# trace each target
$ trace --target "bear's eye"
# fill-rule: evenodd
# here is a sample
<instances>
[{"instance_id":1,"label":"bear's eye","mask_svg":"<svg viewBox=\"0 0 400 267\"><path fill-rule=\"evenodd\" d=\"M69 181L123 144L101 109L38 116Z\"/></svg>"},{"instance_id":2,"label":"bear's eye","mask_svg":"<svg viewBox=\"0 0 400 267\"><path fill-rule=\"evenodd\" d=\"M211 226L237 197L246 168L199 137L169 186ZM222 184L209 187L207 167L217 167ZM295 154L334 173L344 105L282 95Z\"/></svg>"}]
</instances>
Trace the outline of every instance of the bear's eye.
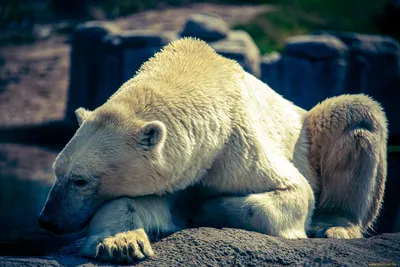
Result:
<instances>
[{"instance_id":1,"label":"bear's eye","mask_svg":"<svg viewBox=\"0 0 400 267\"><path fill-rule=\"evenodd\" d=\"M83 187L87 185L88 183L88 181L83 179L76 179L78 180L74 180L73 182L75 186L79 187Z\"/></svg>"}]
</instances>

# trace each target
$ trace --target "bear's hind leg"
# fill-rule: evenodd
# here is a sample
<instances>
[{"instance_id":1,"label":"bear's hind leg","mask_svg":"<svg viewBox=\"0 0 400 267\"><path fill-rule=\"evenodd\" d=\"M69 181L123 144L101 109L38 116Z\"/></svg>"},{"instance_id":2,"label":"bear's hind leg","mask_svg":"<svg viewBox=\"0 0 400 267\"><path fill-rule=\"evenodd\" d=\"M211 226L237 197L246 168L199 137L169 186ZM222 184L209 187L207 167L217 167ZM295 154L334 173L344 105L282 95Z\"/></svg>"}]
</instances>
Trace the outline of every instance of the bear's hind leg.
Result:
<instances>
[{"instance_id":1,"label":"bear's hind leg","mask_svg":"<svg viewBox=\"0 0 400 267\"><path fill-rule=\"evenodd\" d=\"M307 238L306 231L310 216L310 209L309 205L313 206L305 198L301 199L301 193L294 189L288 189L284 190L278 190L264 193L252 194L242 197L221 197L210 200L203 205L199 216L194 219L196 225L201 226L221 228L222 227L228 227L248 230L288 239L292 239Z\"/></svg>"},{"instance_id":2,"label":"bear's hind leg","mask_svg":"<svg viewBox=\"0 0 400 267\"><path fill-rule=\"evenodd\" d=\"M385 115L380 105L365 95L344 95L325 100L307 113L305 122L310 138L310 158L311 164L318 174L321 180L320 192L316 192L316 208L310 231L311 236L339 238L359 238L371 228L379 212L384 191L386 175L387 124Z\"/></svg>"},{"instance_id":3,"label":"bear's hind leg","mask_svg":"<svg viewBox=\"0 0 400 267\"><path fill-rule=\"evenodd\" d=\"M272 155L269 159L269 175L277 180L281 182L280 187L272 188L265 192L249 194L244 196L223 196L206 201L201 207L201 211L194 220L199 226L224 227L230 227L254 231L274 236L290 239L307 238L306 231L311 220L311 216L314 209L314 194L311 187L305 178L291 162L283 156L277 155Z\"/></svg>"}]
</instances>

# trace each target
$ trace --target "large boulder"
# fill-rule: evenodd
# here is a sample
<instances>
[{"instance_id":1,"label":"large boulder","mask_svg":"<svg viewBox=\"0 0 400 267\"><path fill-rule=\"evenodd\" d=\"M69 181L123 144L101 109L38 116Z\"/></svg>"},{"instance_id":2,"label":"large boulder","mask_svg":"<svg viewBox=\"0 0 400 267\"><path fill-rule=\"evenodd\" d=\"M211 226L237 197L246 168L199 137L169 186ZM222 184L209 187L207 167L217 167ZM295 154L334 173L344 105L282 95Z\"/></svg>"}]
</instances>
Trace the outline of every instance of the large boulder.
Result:
<instances>
[{"instance_id":1,"label":"large boulder","mask_svg":"<svg viewBox=\"0 0 400 267\"><path fill-rule=\"evenodd\" d=\"M284 51L282 59L283 70L282 75L282 84L281 89L283 92L284 97L292 101L296 104L305 109L310 109L319 102L329 97L347 93L345 85L346 72L347 68L347 47L338 39L332 36L309 36L298 36L288 39Z\"/></svg>"},{"instance_id":2,"label":"large boulder","mask_svg":"<svg viewBox=\"0 0 400 267\"><path fill-rule=\"evenodd\" d=\"M263 56L260 61L260 79L267 84L274 90L278 93L282 95L284 94L282 86L283 86L282 80L283 74L282 56L277 52L273 52Z\"/></svg>"},{"instance_id":3,"label":"large boulder","mask_svg":"<svg viewBox=\"0 0 400 267\"><path fill-rule=\"evenodd\" d=\"M236 31L230 31L227 38L217 41L213 42L209 42L210 46L214 48L221 55L226 57L237 61L245 70L254 75L258 77L260 76L260 52L258 48L249 34L244 31L238 30Z\"/></svg>"},{"instance_id":4,"label":"large boulder","mask_svg":"<svg viewBox=\"0 0 400 267\"><path fill-rule=\"evenodd\" d=\"M96 108L105 102L121 85L124 82L122 74L123 72L123 63L122 44L121 39L118 33L105 36L102 41L102 56L101 54L102 61L99 66L100 69L97 78L99 81L99 83L92 95L92 100L90 104L84 107L91 110Z\"/></svg>"},{"instance_id":5,"label":"large boulder","mask_svg":"<svg viewBox=\"0 0 400 267\"><path fill-rule=\"evenodd\" d=\"M347 49L345 45L338 39L331 36L325 36L301 35L299 36L291 37L286 41L285 48L285 55L292 56L307 58L311 60L319 60L335 58L342 57L346 55Z\"/></svg>"},{"instance_id":6,"label":"large boulder","mask_svg":"<svg viewBox=\"0 0 400 267\"><path fill-rule=\"evenodd\" d=\"M119 36L121 40L121 46L123 62L122 79L126 81L133 77L135 73L140 67L140 66L157 52L163 47L178 38L177 34L173 32L160 32L148 31L135 30L129 31L122 32Z\"/></svg>"},{"instance_id":7,"label":"large boulder","mask_svg":"<svg viewBox=\"0 0 400 267\"><path fill-rule=\"evenodd\" d=\"M131 78L143 63L151 57L163 47L177 38L176 33L166 32L161 33L157 32L136 30L130 31L119 31L114 25L96 21L79 25L73 34L71 54L71 73L66 117L70 119L74 118L74 112L77 108L82 106L89 109L95 109L106 101L123 83Z\"/></svg>"},{"instance_id":8,"label":"large boulder","mask_svg":"<svg viewBox=\"0 0 400 267\"><path fill-rule=\"evenodd\" d=\"M362 92L371 96L382 104L388 117L389 123L389 131L391 135L400 135L400 110L398 102L400 98L400 46L398 42L389 37L374 35L368 35L353 33L320 31L313 33L317 35L333 36L341 40L349 49L349 60L346 85L348 93Z\"/></svg>"},{"instance_id":9,"label":"large boulder","mask_svg":"<svg viewBox=\"0 0 400 267\"><path fill-rule=\"evenodd\" d=\"M94 109L103 103L126 81L134 75L141 65L167 44L177 39L178 35L174 32L156 32L139 30L121 31L113 24L95 21L81 24L77 27L72 36L71 61L71 73L66 114L66 118L73 119L75 110L80 107ZM223 20L216 16L208 14L195 14L190 17L181 35L186 36L193 36L209 42L221 54L238 61L246 70L255 75L259 76L259 51L252 39L246 32L240 31L229 32L229 27Z\"/></svg>"},{"instance_id":10,"label":"large boulder","mask_svg":"<svg viewBox=\"0 0 400 267\"><path fill-rule=\"evenodd\" d=\"M194 14L189 17L181 33L181 37L196 37L203 40L208 42L213 41L219 40L224 38L228 35L229 27L227 23L219 17L215 15L211 14L203 13L198 14Z\"/></svg>"},{"instance_id":11,"label":"large boulder","mask_svg":"<svg viewBox=\"0 0 400 267\"><path fill-rule=\"evenodd\" d=\"M89 107L92 101L91 101L93 94L95 94L100 83L99 76L100 70L102 63L102 39L108 35L116 32L119 30L114 24L98 21L92 21L78 25L72 35L72 39L70 71L70 78L66 113L66 117L70 119L74 118L74 113L77 108L82 106Z\"/></svg>"},{"instance_id":12,"label":"large boulder","mask_svg":"<svg viewBox=\"0 0 400 267\"><path fill-rule=\"evenodd\" d=\"M287 240L247 231L234 229L197 228L199 229L188 229L174 234L157 242L153 246L156 256L150 259L139 262L134 266L370 266L376 264L395 266L400 263L400 233L392 234L385 234L365 239L346 240L342 239L311 239ZM33 266L39 267L44 266L98 266L99 262L79 257L76 254L78 248L74 246L63 250L59 255L52 255L44 257L0 257L1 266L6 267ZM114 266L111 264L105 263L100 266Z\"/></svg>"},{"instance_id":13,"label":"large boulder","mask_svg":"<svg viewBox=\"0 0 400 267\"><path fill-rule=\"evenodd\" d=\"M93 108L94 108L102 104L126 81L133 77L135 73L140 67L145 62L163 47L177 38L177 35L171 32L165 32L161 33L149 31L134 30L132 31L124 31L119 33L106 36L103 40L103 53L100 74L97 78L100 80L99 85L95 94L93 94Z\"/></svg>"}]
</instances>

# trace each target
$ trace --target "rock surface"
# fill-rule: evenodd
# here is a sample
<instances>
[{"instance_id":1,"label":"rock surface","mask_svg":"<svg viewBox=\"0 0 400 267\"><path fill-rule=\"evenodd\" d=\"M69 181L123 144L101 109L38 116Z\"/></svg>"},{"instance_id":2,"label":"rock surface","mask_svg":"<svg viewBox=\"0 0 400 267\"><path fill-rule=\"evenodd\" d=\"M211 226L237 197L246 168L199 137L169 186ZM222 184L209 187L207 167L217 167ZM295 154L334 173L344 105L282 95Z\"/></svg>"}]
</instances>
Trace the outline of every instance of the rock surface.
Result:
<instances>
[{"instance_id":1,"label":"rock surface","mask_svg":"<svg viewBox=\"0 0 400 267\"><path fill-rule=\"evenodd\" d=\"M324 59L328 59L340 57L346 55L348 49L340 40L332 36L324 35L318 35L314 36L310 35L300 35L288 39L285 45L285 54L290 56L303 57L310 59L320 60Z\"/></svg>"},{"instance_id":2,"label":"rock surface","mask_svg":"<svg viewBox=\"0 0 400 267\"><path fill-rule=\"evenodd\" d=\"M187 21L181 34L181 36L186 37L196 37L201 39L205 41L214 41L222 39L227 36L230 29L227 23L219 17L211 14L202 13L204 14L194 14L189 17Z\"/></svg>"},{"instance_id":3,"label":"rock surface","mask_svg":"<svg viewBox=\"0 0 400 267\"><path fill-rule=\"evenodd\" d=\"M273 54L263 56L261 60L261 80L267 83L276 91L292 102L307 110L329 97L345 94L356 94L363 93L369 95L382 104L389 121L389 132L392 136L400 134L400 120L398 114L398 100L400 96L400 44L395 40L386 36L368 35L348 32L316 31L312 35L298 36L289 38L281 55Z\"/></svg>"},{"instance_id":4,"label":"rock surface","mask_svg":"<svg viewBox=\"0 0 400 267\"><path fill-rule=\"evenodd\" d=\"M282 56L277 52L273 52L263 56L260 61L260 77L262 81L266 83L278 93L282 96L284 94L282 84L283 75L283 71Z\"/></svg>"},{"instance_id":5,"label":"rock surface","mask_svg":"<svg viewBox=\"0 0 400 267\"><path fill-rule=\"evenodd\" d=\"M78 25L72 36L71 60L70 77L70 83L67 103L66 116L70 119L74 119L74 111L79 107L84 106L88 108L92 108L96 107L94 103L92 103L92 96L96 94L97 89L100 84L98 78L102 61L102 39L109 34L119 29L113 24L97 21L92 21Z\"/></svg>"},{"instance_id":6,"label":"rock surface","mask_svg":"<svg viewBox=\"0 0 400 267\"><path fill-rule=\"evenodd\" d=\"M347 93L345 86L345 82L347 66L347 47L338 39L332 36L309 36L300 36L289 38L286 44L282 58L281 86L279 87L283 93L283 96L303 108L309 110L319 102L327 98Z\"/></svg>"},{"instance_id":7,"label":"rock surface","mask_svg":"<svg viewBox=\"0 0 400 267\"><path fill-rule=\"evenodd\" d=\"M243 68L246 71L258 77L260 76L260 52L258 48L251 37L247 32L239 30L230 31L227 38L214 42L209 42L210 46L214 48L216 52L230 59L236 60Z\"/></svg>"},{"instance_id":8,"label":"rock surface","mask_svg":"<svg viewBox=\"0 0 400 267\"><path fill-rule=\"evenodd\" d=\"M374 35L367 35L355 33L327 31L316 31L315 35L333 36L341 40L349 48L348 67L346 78L346 85L347 93L363 93L369 95L382 104L388 118L389 124L389 131L391 135L400 135L400 120L398 114L398 99L400 99L400 44L395 40L389 37Z\"/></svg>"},{"instance_id":9,"label":"rock surface","mask_svg":"<svg viewBox=\"0 0 400 267\"><path fill-rule=\"evenodd\" d=\"M140 262L135 266L286 266L365 266L377 264L388 266L395 266L400 263L400 233L386 234L364 239L343 240L327 239L286 240L257 233L233 229L198 228L181 231L161 240L152 245L157 255L153 258ZM101 263L76 256L77 247L72 247L57 255L42 257L0 257L1 266L6 267L29 266L114 266L111 264Z\"/></svg>"},{"instance_id":10,"label":"rock surface","mask_svg":"<svg viewBox=\"0 0 400 267\"><path fill-rule=\"evenodd\" d=\"M66 119L75 119L74 111L80 107L85 107L91 110L96 108L102 104L126 81L132 78L141 65L167 44L179 38L177 31L166 31L160 32L152 30L142 30L138 29L128 30L122 30L117 24L98 21L93 21L80 24L72 34L70 89L69 87L66 115ZM237 61L243 66L246 71L258 76L260 67L259 50L248 33L241 31L230 31L228 23L218 16L206 13L197 13L188 17L181 35L195 37L207 41L221 54Z\"/></svg>"}]
</instances>

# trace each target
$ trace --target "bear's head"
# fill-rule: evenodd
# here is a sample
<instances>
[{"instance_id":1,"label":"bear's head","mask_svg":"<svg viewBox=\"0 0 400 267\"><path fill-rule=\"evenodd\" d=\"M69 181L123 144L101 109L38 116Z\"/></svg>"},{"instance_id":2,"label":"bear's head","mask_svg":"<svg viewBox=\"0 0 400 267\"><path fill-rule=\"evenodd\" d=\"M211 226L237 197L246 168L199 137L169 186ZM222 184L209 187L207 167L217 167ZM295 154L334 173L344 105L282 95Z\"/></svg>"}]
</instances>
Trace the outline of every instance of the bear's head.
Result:
<instances>
[{"instance_id":1,"label":"bear's head","mask_svg":"<svg viewBox=\"0 0 400 267\"><path fill-rule=\"evenodd\" d=\"M183 38L170 44L142 65L134 77L122 85L108 101L93 111L88 111L82 108L78 109L76 113L80 127L76 133L57 158L53 166L56 178L56 182L50 192L44 208L40 216L40 225L56 233L67 233L81 230L104 202L121 197L136 197L148 195L159 195L176 192L200 181L206 172L211 168L215 158L227 143L231 131L232 119L229 113L235 108L227 99L241 99L241 87L244 76L243 69L236 63L220 56L205 42L188 38Z\"/></svg>"},{"instance_id":2,"label":"bear's head","mask_svg":"<svg viewBox=\"0 0 400 267\"><path fill-rule=\"evenodd\" d=\"M166 126L161 121L145 121L136 119L119 104L114 107L110 104L99 108L94 111L90 111L80 108L75 112L80 126L74 136L58 156L53 165L56 181L51 189L44 207L40 215L39 224L44 228L56 234L62 234L71 233L83 230L97 209L106 201L118 197L129 196L133 197L154 194L162 194L167 182L163 177L165 170L162 153L166 134Z\"/></svg>"}]
</instances>

